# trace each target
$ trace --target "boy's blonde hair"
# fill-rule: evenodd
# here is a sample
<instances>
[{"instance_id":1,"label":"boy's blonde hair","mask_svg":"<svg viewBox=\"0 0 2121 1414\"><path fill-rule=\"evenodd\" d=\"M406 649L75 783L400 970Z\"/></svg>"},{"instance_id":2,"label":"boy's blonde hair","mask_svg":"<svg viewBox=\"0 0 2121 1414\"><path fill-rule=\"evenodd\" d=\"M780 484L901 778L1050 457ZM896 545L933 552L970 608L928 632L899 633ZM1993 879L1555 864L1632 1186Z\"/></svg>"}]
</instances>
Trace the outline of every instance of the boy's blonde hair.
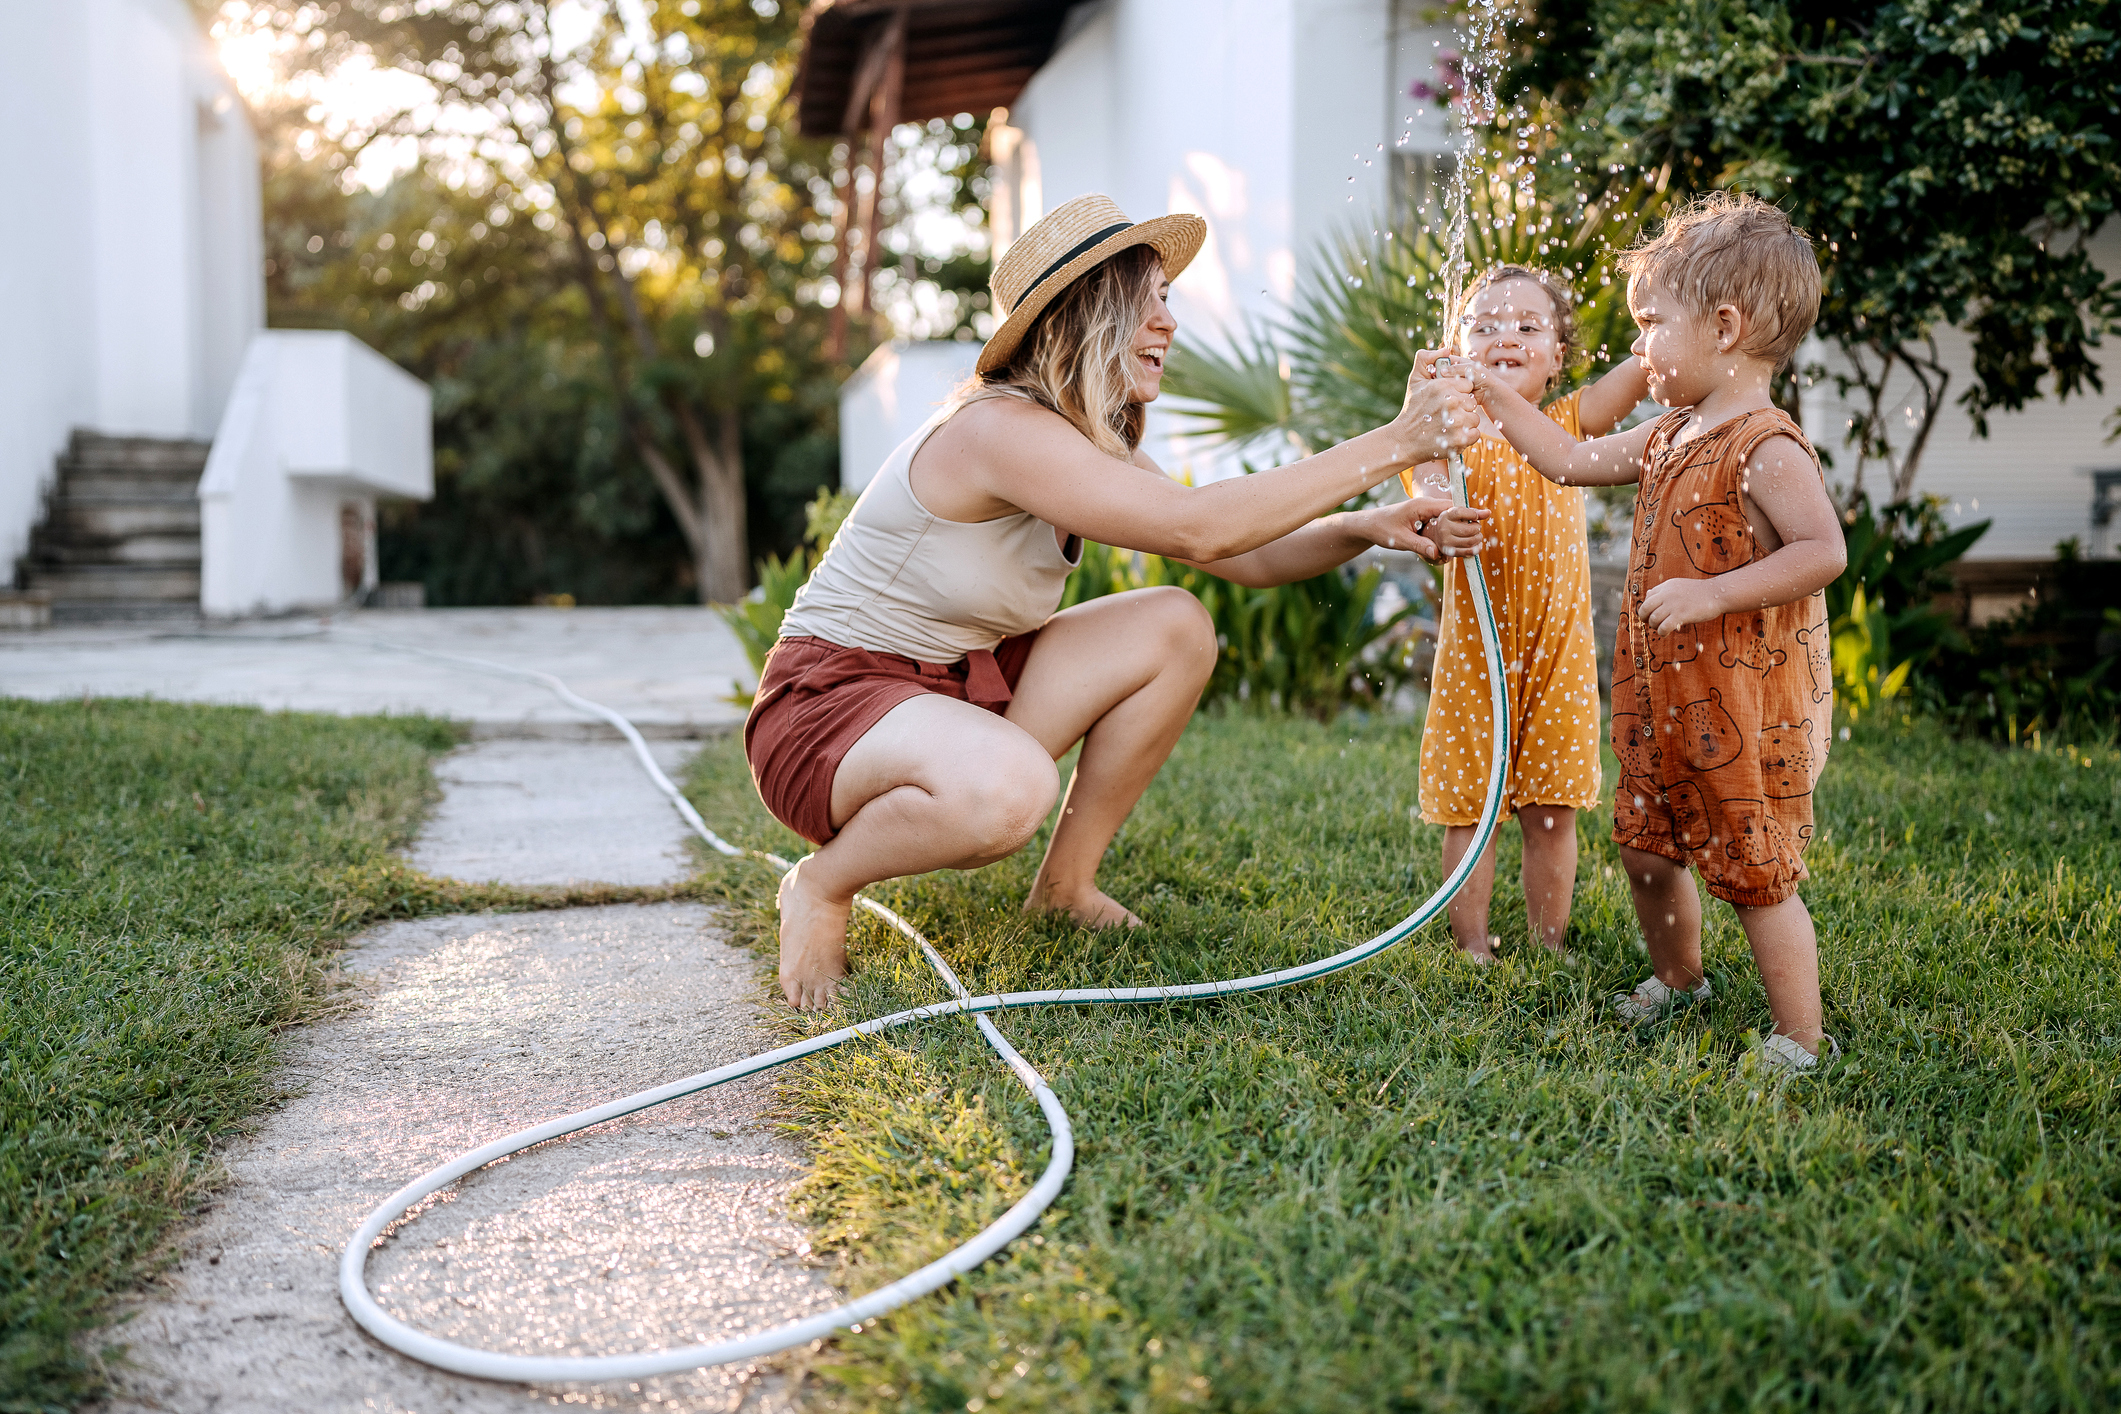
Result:
<instances>
[{"instance_id":1,"label":"boy's blonde hair","mask_svg":"<svg viewBox=\"0 0 2121 1414\"><path fill-rule=\"evenodd\" d=\"M1460 348L1464 347L1464 321L1474 299L1485 289L1508 280L1523 279L1538 284L1551 302L1553 332L1560 350L1555 369L1548 379L1548 388L1556 386L1563 376L1568 357L1576 348L1578 337L1575 296L1568 282L1552 272L1517 264L1503 264L1489 268L1466 289L1454 318L1454 341Z\"/></svg>"},{"instance_id":2,"label":"boy's blonde hair","mask_svg":"<svg viewBox=\"0 0 2121 1414\"><path fill-rule=\"evenodd\" d=\"M1718 191L1697 197L1667 217L1658 235L1624 252L1618 262L1626 274L1656 283L1700 315L1726 303L1736 307L1746 316L1747 330L1736 352L1781 366L1790 359L1817 319L1822 285L1813 243L1776 206L1745 193Z\"/></svg>"}]
</instances>

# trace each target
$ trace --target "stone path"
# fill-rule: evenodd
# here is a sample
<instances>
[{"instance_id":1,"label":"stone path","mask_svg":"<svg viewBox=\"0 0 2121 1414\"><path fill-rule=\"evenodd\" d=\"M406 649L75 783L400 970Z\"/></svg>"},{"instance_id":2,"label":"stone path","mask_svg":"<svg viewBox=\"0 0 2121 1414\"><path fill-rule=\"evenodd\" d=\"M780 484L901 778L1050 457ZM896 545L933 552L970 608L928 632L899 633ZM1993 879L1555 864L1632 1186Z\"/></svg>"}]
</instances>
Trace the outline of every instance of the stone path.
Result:
<instances>
[{"instance_id":1,"label":"stone path","mask_svg":"<svg viewBox=\"0 0 2121 1414\"><path fill-rule=\"evenodd\" d=\"M410 858L419 869L442 876L526 886L596 882L648 886L680 881L689 870L688 828L641 768L631 747L626 743L488 740L457 750L436 764L445 797L423 830ZM689 743L651 742L658 763L675 781L694 748Z\"/></svg>"},{"instance_id":2,"label":"stone path","mask_svg":"<svg viewBox=\"0 0 2121 1414\"><path fill-rule=\"evenodd\" d=\"M703 608L361 610L326 618L295 618L172 630L136 625L85 625L0 633L0 695L55 699L83 696L136 696L348 714L426 712L466 721L475 737L607 739L616 735L606 724L589 721L538 686L372 646L378 639L536 668L563 677L578 693L619 710L651 738L692 738L723 733L742 723L743 711L725 700L734 680L754 681L741 647L716 615Z\"/></svg>"},{"instance_id":3,"label":"stone path","mask_svg":"<svg viewBox=\"0 0 2121 1414\"><path fill-rule=\"evenodd\" d=\"M357 984L342 1012L289 1034L282 1082L293 1097L222 1155L231 1178L183 1239L175 1269L131 1303L115 1337L131 1348L111 1414L157 1411L503 1414L556 1403L614 1410L784 1410L790 1394L780 1366L738 1366L620 1385L523 1387L449 1376L389 1351L353 1325L336 1296L338 1251L374 1204L435 1163L500 1134L765 1049L763 965L719 936L712 909L690 903L435 919L389 925L356 939L343 958ZM707 1342L827 1308L840 1299L809 1262L803 1230L785 1215L801 1154L769 1120L771 1078L742 1082L542 1147L475 1174L370 1256L371 1289L400 1319L447 1339L517 1353L606 1353ZM580 882L655 884L682 879L690 863L685 828L621 743L580 739L572 713L544 691L341 642L285 639L300 624L245 625L213 641L81 629L0 642L0 692L61 696L84 690L311 709L424 711L472 719L484 738L437 763L445 797L411 854L430 873L529 885ZM705 700L722 663L699 646L724 630L695 611L451 611L355 617L438 648L542 668L631 715L663 712L657 736L697 735L718 725ZM674 776L692 747L659 740L653 753ZM405 674L376 681L378 662L406 666Z\"/></svg>"},{"instance_id":4,"label":"stone path","mask_svg":"<svg viewBox=\"0 0 2121 1414\"><path fill-rule=\"evenodd\" d=\"M285 1083L300 1093L224 1156L232 1179L185 1242L183 1260L120 1332L136 1361L112 1410L329 1411L496 1414L559 1403L615 1410L693 1411L786 1408L785 1388L754 1366L716 1369L623 1386L518 1387L446 1375L384 1349L351 1323L335 1294L339 1247L369 1209L419 1172L489 1137L751 1053L772 1043L757 1024L758 962L718 939L707 907L671 904L417 921L376 929L348 955L364 994L344 1015L304 1028L290 1044ZM804 1233L782 1211L800 1156L766 1121L771 1080L758 1078L616 1122L481 1171L370 1257L370 1285L387 1309L419 1328L450 1339L516 1353L609 1353L718 1339L830 1306L838 1297L807 1264Z\"/></svg>"}]
</instances>

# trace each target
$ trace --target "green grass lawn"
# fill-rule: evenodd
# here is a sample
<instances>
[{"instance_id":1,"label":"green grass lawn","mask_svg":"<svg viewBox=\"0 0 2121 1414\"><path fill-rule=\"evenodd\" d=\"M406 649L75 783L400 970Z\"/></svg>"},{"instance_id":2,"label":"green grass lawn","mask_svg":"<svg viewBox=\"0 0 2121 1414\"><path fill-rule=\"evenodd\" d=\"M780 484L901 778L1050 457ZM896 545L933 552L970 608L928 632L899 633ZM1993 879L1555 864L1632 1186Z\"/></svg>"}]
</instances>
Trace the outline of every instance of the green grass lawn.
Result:
<instances>
[{"instance_id":1,"label":"green grass lawn","mask_svg":"<svg viewBox=\"0 0 2121 1414\"><path fill-rule=\"evenodd\" d=\"M601 901L606 894L542 893L459 885L417 874L389 851L408 837L433 787L429 759L457 740L449 724L422 719L362 720L122 701L41 704L0 699L0 1252L0 1411L68 1409L98 1389L98 1327L110 1314L109 1298L149 1271L171 1224L213 1179L212 1144L272 1099L275 1033L314 1011L330 991L329 955L353 928L378 918L476 908Z\"/></svg>"},{"instance_id":2,"label":"green grass lawn","mask_svg":"<svg viewBox=\"0 0 2121 1414\"><path fill-rule=\"evenodd\" d=\"M2121 758L2114 750L2018 752L1956 742L1919 723L1858 731L1827 768L1806 896L1820 924L1827 1024L1849 1050L1837 1072L1776 1088L1743 1061L1766 1002L1729 909L1712 904L1707 953L1719 995L1707 1013L1637 1036L1606 1017L1602 999L1646 970L1603 811L1587 816L1573 956L1566 965L1522 945L1484 974L1454 959L1440 925L1368 967L1287 992L1173 1007L1008 1013L1002 1028L1052 1080L1076 1122L1081 1153L1070 1185L1035 1235L948 1290L839 1341L818 1366L813 1403L827 1409L2111 1409L2121 1402L2121 1177L2114 1073L2121 1058ZM1106 886L1152 921L1135 935L1089 934L1017 914L1039 847L988 871L903 882L878 891L937 940L975 991L1223 977L1311 959L1379 930L1436 885L1438 831L1412 823L1417 732L1403 723L1346 727L1229 715L1198 719L1113 849ZM1037 1110L961 1021L836 1052L793 1075L789 1096L816 1149L806 1213L862 1291L953 1246L1029 1186L1047 1156ZM861 921L845 1016L871 1015L943 996L917 956L877 925ZM709 823L746 843L793 846L756 804L734 742L704 752L690 786ZM744 903L763 941L771 881L755 866L709 863L710 882ZM1522 905L1499 887L1498 929L1522 935Z\"/></svg>"}]
</instances>

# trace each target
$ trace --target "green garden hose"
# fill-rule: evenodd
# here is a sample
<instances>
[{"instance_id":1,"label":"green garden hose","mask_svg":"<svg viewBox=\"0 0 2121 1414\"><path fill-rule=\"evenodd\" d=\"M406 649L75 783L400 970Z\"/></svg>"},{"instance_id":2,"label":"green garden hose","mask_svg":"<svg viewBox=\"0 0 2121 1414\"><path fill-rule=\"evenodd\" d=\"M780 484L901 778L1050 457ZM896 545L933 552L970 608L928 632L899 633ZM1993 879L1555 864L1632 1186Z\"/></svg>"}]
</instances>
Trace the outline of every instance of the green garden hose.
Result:
<instances>
[{"instance_id":1,"label":"green garden hose","mask_svg":"<svg viewBox=\"0 0 2121 1414\"><path fill-rule=\"evenodd\" d=\"M347 1243L340 1264L340 1292L349 1312L372 1336L401 1353L458 1374L512 1382L635 1380L766 1355L800 1345L891 1311L971 1270L1026 1230L1059 1195L1072 1165L1074 1143L1070 1119L1044 1078L1004 1038L987 1014L1015 1008L1062 1005L1165 1003L1271 990L1323 977L1368 960L1403 941L1443 911L1484 855L1498 823L1509 750L1507 693L1490 600L1477 557L1466 566L1490 681L1492 751L1486 802L1471 846L1435 893L1405 918L1364 943L1308 964L1235 979L1178 985L1050 990L972 996L937 950L908 921L868 897L855 901L917 945L954 999L861 1022L535 1126L463 1154L412 1181L376 1208ZM1048 1166L1030 1191L973 1239L933 1263L837 1308L733 1340L631 1354L583 1357L530 1357L480 1350L424 1334L384 1311L366 1287L366 1256L418 1203L461 1178L523 1149L901 1026L967 1015L1040 1106L1052 1136ZM654 761L638 731L620 714L578 696L549 674L369 639L373 646L426 656L541 683L570 704L613 725L632 746L643 768L694 831L712 848L727 856L750 856L784 872L791 864L777 856L731 845L714 833ZM1455 455L1450 458L1452 499L1466 505L1463 466Z\"/></svg>"}]
</instances>

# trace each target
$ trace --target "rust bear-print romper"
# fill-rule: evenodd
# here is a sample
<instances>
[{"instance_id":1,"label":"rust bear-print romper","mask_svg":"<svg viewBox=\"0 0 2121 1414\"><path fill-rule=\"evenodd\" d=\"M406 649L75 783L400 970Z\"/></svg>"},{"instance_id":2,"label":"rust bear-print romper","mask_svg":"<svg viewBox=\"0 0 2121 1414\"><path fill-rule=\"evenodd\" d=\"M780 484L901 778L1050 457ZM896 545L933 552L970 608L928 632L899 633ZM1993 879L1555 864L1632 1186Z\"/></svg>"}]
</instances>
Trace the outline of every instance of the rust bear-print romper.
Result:
<instances>
[{"instance_id":1,"label":"rust bear-print romper","mask_svg":"<svg viewBox=\"0 0 2121 1414\"><path fill-rule=\"evenodd\" d=\"M1707 579L1766 557L1745 515L1746 463L1770 437L1788 436L1818 459L1794 421L1777 409L1732 418L1681 447L1672 442L1690 414L1679 409L1658 420L1646 448L1613 672L1611 742L1620 764L1613 839L1624 845L1695 866L1711 894L1737 906L1769 906L1792 896L1807 873L1800 855L1813 834L1813 792L1827 758L1832 719L1829 632L1823 592L1778 606L1733 613L1661 634L1645 628L1638 617L1648 589L1672 577Z\"/></svg>"}]
</instances>

